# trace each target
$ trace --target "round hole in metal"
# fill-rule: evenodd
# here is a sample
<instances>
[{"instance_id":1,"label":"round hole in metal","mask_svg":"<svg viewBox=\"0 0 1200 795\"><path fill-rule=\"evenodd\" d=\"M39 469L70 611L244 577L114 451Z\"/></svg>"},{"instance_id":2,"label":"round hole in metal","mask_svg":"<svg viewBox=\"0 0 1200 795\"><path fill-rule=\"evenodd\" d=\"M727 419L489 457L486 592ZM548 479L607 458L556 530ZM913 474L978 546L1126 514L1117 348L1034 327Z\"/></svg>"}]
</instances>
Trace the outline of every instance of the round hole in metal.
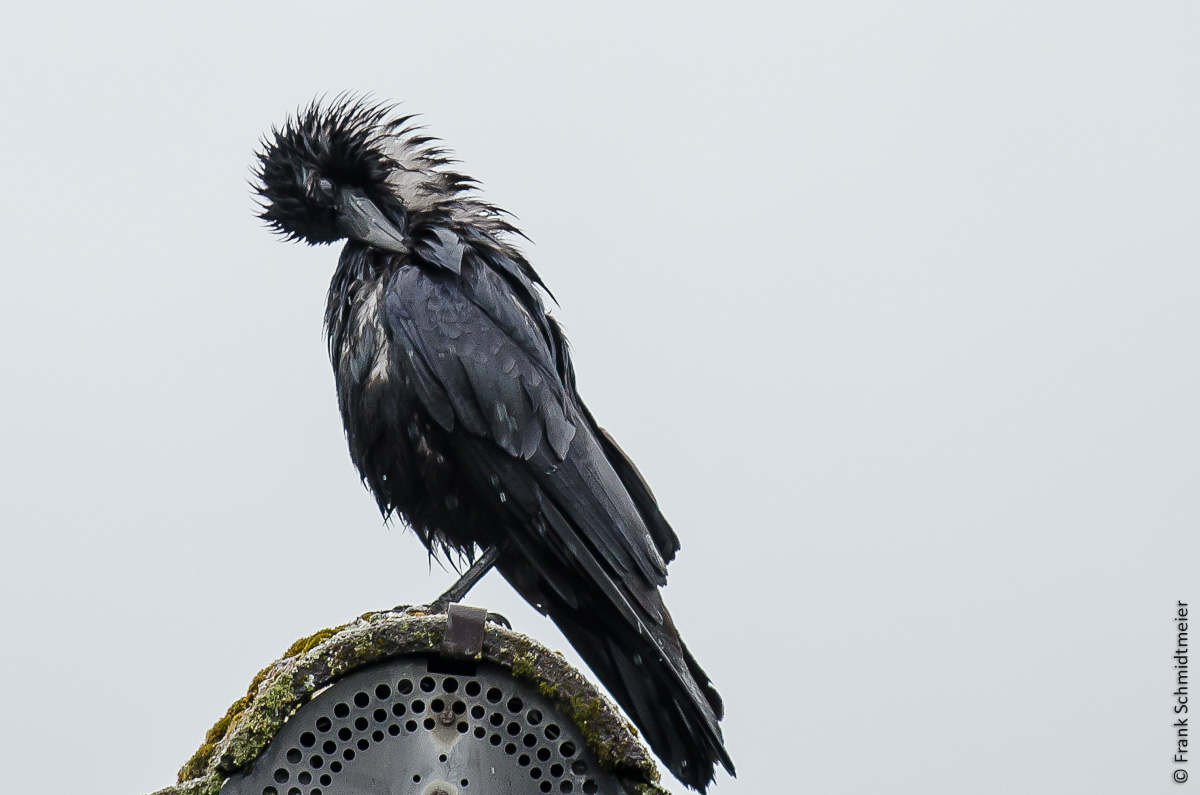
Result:
<instances>
[{"instance_id":1,"label":"round hole in metal","mask_svg":"<svg viewBox=\"0 0 1200 795\"><path fill-rule=\"evenodd\" d=\"M250 785L231 786L224 795L287 795L290 788L302 789L301 795L312 795L315 788L332 795L360 780L389 781L397 795L467 794L459 780L474 782L470 792L496 791L519 795L538 795L549 785L546 795L559 795L565 780L571 785L565 795L594 795L622 791L612 775L598 768L577 727L559 714L555 704L526 683L514 680L505 668L480 661L477 674L466 677L427 670L428 657L397 658L353 673L325 688L288 719L254 771L234 778ZM272 776L280 767L290 774L282 786ZM419 698L402 696L401 683L406 681ZM488 779L487 772L500 778L480 784L471 770ZM302 734L312 735L313 747L307 748L299 742ZM347 714L333 719L337 705L346 704ZM386 778L400 774L404 783ZM314 770L314 756L324 761ZM412 775L421 775L421 782L411 782ZM596 788L589 791L586 781L592 781Z\"/></svg>"}]
</instances>

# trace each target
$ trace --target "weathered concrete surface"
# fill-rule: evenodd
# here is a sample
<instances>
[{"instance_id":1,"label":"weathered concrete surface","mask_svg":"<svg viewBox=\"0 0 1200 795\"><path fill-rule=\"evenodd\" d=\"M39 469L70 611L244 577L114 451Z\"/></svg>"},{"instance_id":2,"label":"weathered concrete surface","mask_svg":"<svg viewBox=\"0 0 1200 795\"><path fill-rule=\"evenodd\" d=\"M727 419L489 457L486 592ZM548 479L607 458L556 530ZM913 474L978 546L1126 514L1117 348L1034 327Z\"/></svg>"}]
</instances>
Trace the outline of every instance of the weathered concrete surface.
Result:
<instances>
[{"instance_id":1,"label":"weathered concrete surface","mask_svg":"<svg viewBox=\"0 0 1200 795\"><path fill-rule=\"evenodd\" d=\"M320 631L293 644L279 660L258 673L244 696L210 729L203 744L180 770L178 783L153 795L215 795L227 777L248 767L288 718L320 689L360 667L398 656L438 651L446 629L446 616L414 612L389 611L369 614L340 627ZM628 791L637 795L657 795L667 792L660 787L658 767L631 727L608 698L596 689L558 653L521 634L490 623L486 627L482 658L510 669L515 677L531 682L577 725L603 766L619 775Z\"/></svg>"}]
</instances>

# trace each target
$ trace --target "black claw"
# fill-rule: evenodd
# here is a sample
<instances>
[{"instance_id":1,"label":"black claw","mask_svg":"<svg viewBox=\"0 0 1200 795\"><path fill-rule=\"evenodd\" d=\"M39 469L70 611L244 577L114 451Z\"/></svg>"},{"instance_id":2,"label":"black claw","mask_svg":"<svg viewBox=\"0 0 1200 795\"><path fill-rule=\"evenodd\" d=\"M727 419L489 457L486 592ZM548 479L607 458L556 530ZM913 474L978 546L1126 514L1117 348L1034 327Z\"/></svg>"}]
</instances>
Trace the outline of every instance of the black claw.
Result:
<instances>
[{"instance_id":1,"label":"black claw","mask_svg":"<svg viewBox=\"0 0 1200 795\"><path fill-rule=\"evenodd\" d=\"M512 629L511 622L501 614L488 612L486 617L486 621L502 626L507 629Z\"/></svg>"}]
</instances>

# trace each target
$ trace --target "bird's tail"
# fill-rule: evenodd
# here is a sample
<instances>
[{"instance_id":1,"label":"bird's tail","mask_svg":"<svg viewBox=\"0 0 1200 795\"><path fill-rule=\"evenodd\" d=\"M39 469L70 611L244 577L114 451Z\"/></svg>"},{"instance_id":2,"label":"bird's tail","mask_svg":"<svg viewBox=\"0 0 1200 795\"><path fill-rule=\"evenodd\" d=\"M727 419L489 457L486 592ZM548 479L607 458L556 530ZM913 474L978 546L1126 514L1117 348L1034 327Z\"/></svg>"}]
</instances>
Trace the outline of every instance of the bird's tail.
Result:
<instances>
[{"instance_id":1,"label":"bird's tail","mask_svg":"<svg viewBox=\"0 0 1200 795\"><path fill-rule=\"evenodd\" d=\"M683 643L663 607L664 625L640 633L632 632L620 618L610 623L600 602L600 611L547 605L549 615L640 730L651 748L681 782L703 793L714 777L714 767L719 761L731 775L735 768L724 746L718 722L723 715L722 701L711 681Z\"/></svg>"}]
</instances>

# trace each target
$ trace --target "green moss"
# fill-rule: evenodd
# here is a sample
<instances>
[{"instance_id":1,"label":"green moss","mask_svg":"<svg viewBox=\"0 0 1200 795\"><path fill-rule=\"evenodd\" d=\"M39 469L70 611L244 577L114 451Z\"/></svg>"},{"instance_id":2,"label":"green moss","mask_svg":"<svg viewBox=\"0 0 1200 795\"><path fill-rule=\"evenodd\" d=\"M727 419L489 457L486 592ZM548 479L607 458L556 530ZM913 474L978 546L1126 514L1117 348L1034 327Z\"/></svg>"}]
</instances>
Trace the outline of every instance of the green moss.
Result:
<instances>
[{"instance_id":1,"label":"green moss","mask_svg":"<svg viewBox=\"0 0 1200 795\"><path fill-rule=\"evenodd\" d=\"M657 783L649 783L624 781L623 783L627 791L631 792L635 795L670 795L670 792Z\"/></svg>"},{"instance_id":2,"label":"green moss","mask_svg":"<svg viewBox=\"0 0 1200 795\"><path fill-rule=\"evenodd\" d=\"M246 692L207 733L203 744L179 772L179 784L157 795L217 795L224 776L246 768L261 753L291 714L310 699L316 690L361 667L393 657L437 651L445 635L446 619L440 616L421 616L396 612L368 613L347 625L322 630L292 643L279 662L260 671ZM486 629L482 658L510 668L514 676L528 682L576 724L603 766L624 778L626 790L635 795L669 795L652 783L659 780L657 768L631 727L589 681L569 665L561 653L553 653L530 638L490 624Z\"/></svg>"},{"instance_id":3,"label":"green moss","mask_svg":"<svg viewBox=\"0 0 1200 795\"><path fill-rule=\"evenodd\" d=\"M272 664L260 670L252 680L245 695L233 703L226 712L208 731L202 744L192 756L179 770L177 781L181 784L201 776L208 770L212 756L218 743L224 738L233 724L244 712L254 698L259 687L274 667ZM281 659L287 659L305 653L336 634L348 625L342 625L334 628L326 628L296 641L286 650Z\"/></svg>"},{"instance_id":4,"label":"green moss","mask_svg":"<svg viewBox=\"0 0 1200 795\"><path fill-rule=\"evenodd\" d=\"M395 639L385 634L363 633L355 637L350 644L333 652L328 667L331 676L338 677L366 663L373 662L386 656L394 651ZM414 637L422 639L430 638L430 648L433 647L432 635L426 627L421 627L421 631L414 633ZM401 633L409 628L409 622L402 622L400 626Z\"/></svg>"},{"instance_id":5,"label":"green moss","mask_svg":"<svg viewBox=\"0 0 1200 795\"><path fill-rule=\"evenodd\" d=\"M253 699L259 687L274 666L267 666L258 672L250 684L245 695L233 703L226 712L207 732L204 741L194 754L181 768L178 773L177 782L182 783L200 777L208 770L210 761L217 744L224 738L235 721L242 715Z\"/></svg>"},{"instance_id":6,"label":"green moss","mask_svg":"<svg viewBox=\"0 0 1200 795\"><path fill-rule=\"evenodd\" d=\"M507 663L515 676L533 684L541 694L553 700L558 708L576 723L589 747L593 750L604 767L617 771L637 771L649 781L658 781L658 769L636 746L637 729L622 720L614 720L615 715L607 701L568 665L561 654L549 654L532 639L518 636L509 638L508 648L501 650L507 653Z\"/></svg>"},{"instance_id":7,"label":"green moss","mask_svg":"<svg viewBox=\"0 0 1200 795\"><path fill-rule=\"evenodd\" d=\"M607 707L599 696L587 696L576 694L570 698L568 707L565 711L575 721L588 744L596 753L601 763L609 769L617 768L622 760L610 743L606 743L596 728L601 718L607 711Z\"/></svg>"},{"instance_id":8,"label":"green moss","mask_svg":"<svg viewBox=\"0 0 1200 795\"><path fill-rule=\"evenodd\" d=\"M307 637L299 639L290 646L283 656L284 659L296 656L305 653L343 629L347 625L342 625L335 628L329 628L323 629Z\"/></svg>"},{"instance_id":9,"label":"green moss","mask_svg":"<svg viewBox=\"0 0 1200 795\"><path fill-rule=\"evenodd\" d=\"M538 656L532 652L527 650L526 652L514 653L511 668L515 675L528 679L536 678L536 665L538 661Z\"/></svg>"},{"instance_id":10,"label":"green moss","mask_svg":"<svg viewBox=\"0 0 1200 795\"><path fill-rule=\"evenodd\" d=\"M211 775L182 782L176 785L158 791L152 795L218 795L223 783L223 778L217 775Z\"/></svg>"},{"instance_id":11,"label":"green moss","mask_svg":"<svg viewBox=\"0 0 1200 795\"><path fill-rule=\"evenodd\" d=\"M253 709L246 713L223 756L222 767L236 769L254 759L268 743L288 716L296 701L294 677L290 672L284 672L263 692L253 701Z\"/></svg>"}]
</instances>

